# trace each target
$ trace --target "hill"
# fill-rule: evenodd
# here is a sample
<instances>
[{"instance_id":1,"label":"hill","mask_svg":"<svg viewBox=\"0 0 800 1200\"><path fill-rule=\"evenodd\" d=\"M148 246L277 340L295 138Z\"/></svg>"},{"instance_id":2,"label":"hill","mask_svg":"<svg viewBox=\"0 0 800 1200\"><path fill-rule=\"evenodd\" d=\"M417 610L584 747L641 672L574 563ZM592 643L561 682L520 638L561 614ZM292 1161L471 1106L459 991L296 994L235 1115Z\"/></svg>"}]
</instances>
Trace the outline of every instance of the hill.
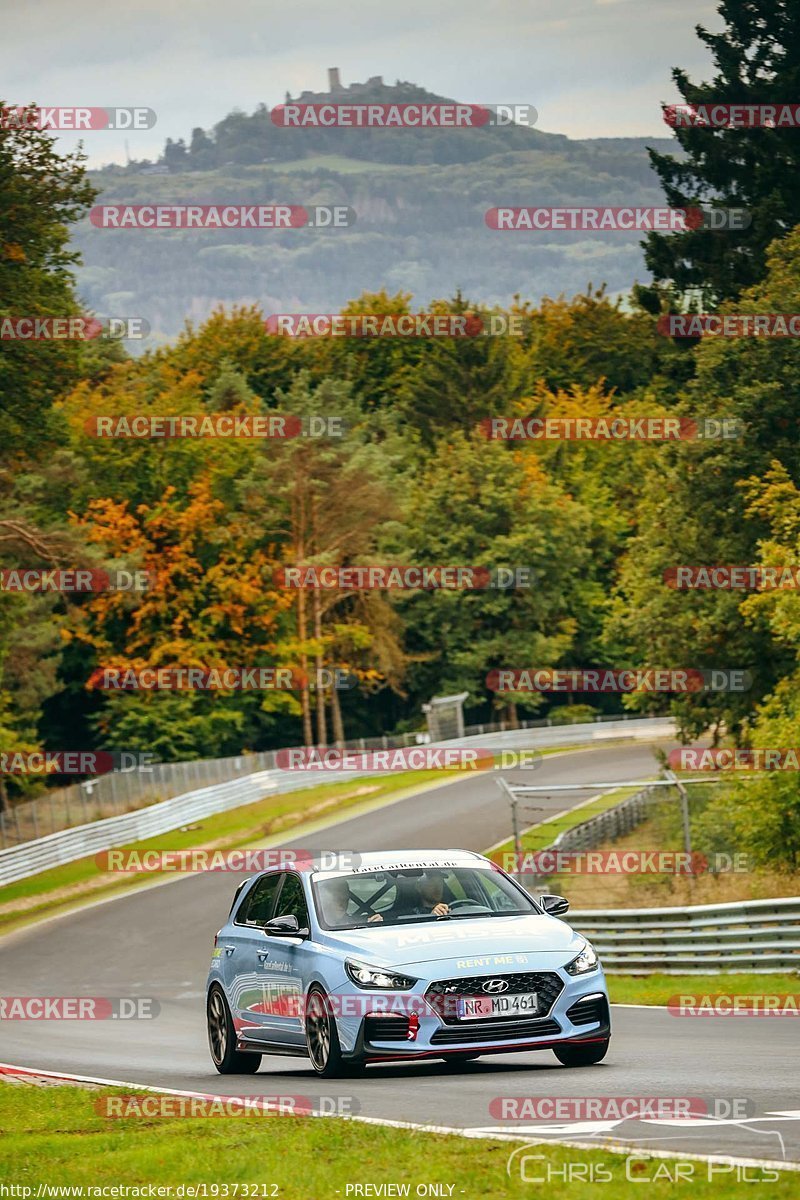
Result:
<instances>
[{"instance_id":1,"label":"hill","mask_svg":"<svg viewBox=\"0 0 800 1200\"><path fill-rule=\"evenodd\" d=\"M275 126L265 105L250 115L232 112L208 132L196 128L187 142L168 142L160 161L108 167L92 174L103 203L269 203L349 205L356 211L356 223L347 229L233 230L101 230L84 221L76 236L84 259L78 283L86 304L102 314L145 316L158 340L174 337L186 318L201 320L218 304L257 303L267 311L334 311L365 290L409 291L419 306L460 291L503 306L517 293L533 300L605 282L613 293L645 277L638 234L546 232L503 234L485 227L484 212L495 205L656 205L664 199L647 157L646 144L673 148L673 139L618 138L577 140L527 127L464 129L286 129ZM323 93L303 92L300 101L451 102L409 82L388 86L378 79Z\"/></svg>"}]
</instances>

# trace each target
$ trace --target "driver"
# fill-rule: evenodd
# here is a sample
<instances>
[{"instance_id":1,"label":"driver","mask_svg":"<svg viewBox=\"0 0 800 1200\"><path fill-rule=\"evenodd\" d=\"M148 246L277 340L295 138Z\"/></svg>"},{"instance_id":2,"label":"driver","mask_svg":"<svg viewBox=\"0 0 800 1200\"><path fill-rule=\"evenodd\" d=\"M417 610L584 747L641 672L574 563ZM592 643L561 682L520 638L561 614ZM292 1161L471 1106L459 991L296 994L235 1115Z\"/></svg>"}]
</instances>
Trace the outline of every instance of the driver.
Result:
<instances>
[{"instance_id":1,"label":"driver","mask_svg":"<svg viewBox=\"0 0 800 1200\"><path fill-rule=\"evenodd\" d=\"M406 911L408 915L424 915L445 916L450 913L450 906L444 899L444 873L437 870L427 870L418 881L416 888L416 895L412 897L410 906Z\"/></svg>"}]
</instances>

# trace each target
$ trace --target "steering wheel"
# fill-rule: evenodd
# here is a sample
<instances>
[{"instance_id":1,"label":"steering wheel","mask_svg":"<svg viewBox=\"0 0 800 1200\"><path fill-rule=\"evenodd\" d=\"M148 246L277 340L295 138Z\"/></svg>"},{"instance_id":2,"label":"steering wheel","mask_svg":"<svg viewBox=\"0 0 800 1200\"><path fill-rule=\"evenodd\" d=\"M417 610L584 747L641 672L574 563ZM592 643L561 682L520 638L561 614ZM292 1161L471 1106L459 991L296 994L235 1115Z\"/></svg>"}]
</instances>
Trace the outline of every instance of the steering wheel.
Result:
<instances>
[{"instance_id":1,"label":"steering wheel","mask_svg":"<svg viewBox=\"0 0 800 1200\"><path fill-rule=\"evenodd\" d=\"M466 906L483 908L487 911L492 911L485 905L483 905L476 901L469 899L458 899L449 904L449 908L451 911L457 908Z\"/></svg>"}]
</instances>

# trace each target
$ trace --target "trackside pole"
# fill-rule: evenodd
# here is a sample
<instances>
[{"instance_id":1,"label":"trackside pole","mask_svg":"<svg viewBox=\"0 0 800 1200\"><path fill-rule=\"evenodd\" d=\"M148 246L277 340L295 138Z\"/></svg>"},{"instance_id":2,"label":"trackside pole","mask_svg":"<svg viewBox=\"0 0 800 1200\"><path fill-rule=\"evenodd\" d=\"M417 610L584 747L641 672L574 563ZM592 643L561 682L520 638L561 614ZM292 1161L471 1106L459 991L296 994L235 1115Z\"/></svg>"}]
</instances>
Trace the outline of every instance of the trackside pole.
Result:
<instances>
[{"instance_id":1,"label":"trackside pole","mask_svg":"<svg viewBox=\"0 0 800 1200\"><path fill-rule=\"evenodd\" d=\"M509 799L511 810L512 830L516 863L521 861L522 850L518 816L518 802L514 792L502 777L497 780L500 787L505 793Z\"/></svg>"},{"instance_id":2,"label":"trackside pole","mask_svg":"<svg viewBox=\"0 0 800 1200\"><path fill-rule=\"evenodd\" d=\"M688 792L685 786L672 771L666 771L666 778L677 787L680 799L681 815L683 831L684 848L687 854L691 856L692 852L692 847L689 817Z\"/></svg>"}]
</instances>

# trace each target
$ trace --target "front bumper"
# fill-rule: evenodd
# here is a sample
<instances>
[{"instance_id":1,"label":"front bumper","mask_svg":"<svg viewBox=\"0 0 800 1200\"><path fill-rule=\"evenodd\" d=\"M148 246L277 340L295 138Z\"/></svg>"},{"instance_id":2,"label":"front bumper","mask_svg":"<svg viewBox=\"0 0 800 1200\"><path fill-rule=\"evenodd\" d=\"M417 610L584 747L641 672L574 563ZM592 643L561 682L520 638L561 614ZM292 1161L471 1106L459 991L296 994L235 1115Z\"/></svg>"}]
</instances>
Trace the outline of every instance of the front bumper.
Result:
<instances>
[{"instance_id":1,"label":"front bumper","mask_svg":"<svg viewBox=\"0 0 800 1200\"><path fill-rule=\"evenodd\" d=\"M572 978L562 970L555 971L563 986L547 1010L531 1017L461 1021L446 1019L429 1004L425 995L432 981L421 981L413 992L380 997L375 1011L356 1018L338 1016L337 1027L343 1055L348 1058L364 1058L369 1061L434 1057L468 1053L474 1054L509 1053L521 1050L548 1049L560 1044L606 1040L610 1035L610 1013L603 971L599 968L585 976ZM402 1011L408 997L413 997L412 1014Z\"/></svg>"}]
</instances>

